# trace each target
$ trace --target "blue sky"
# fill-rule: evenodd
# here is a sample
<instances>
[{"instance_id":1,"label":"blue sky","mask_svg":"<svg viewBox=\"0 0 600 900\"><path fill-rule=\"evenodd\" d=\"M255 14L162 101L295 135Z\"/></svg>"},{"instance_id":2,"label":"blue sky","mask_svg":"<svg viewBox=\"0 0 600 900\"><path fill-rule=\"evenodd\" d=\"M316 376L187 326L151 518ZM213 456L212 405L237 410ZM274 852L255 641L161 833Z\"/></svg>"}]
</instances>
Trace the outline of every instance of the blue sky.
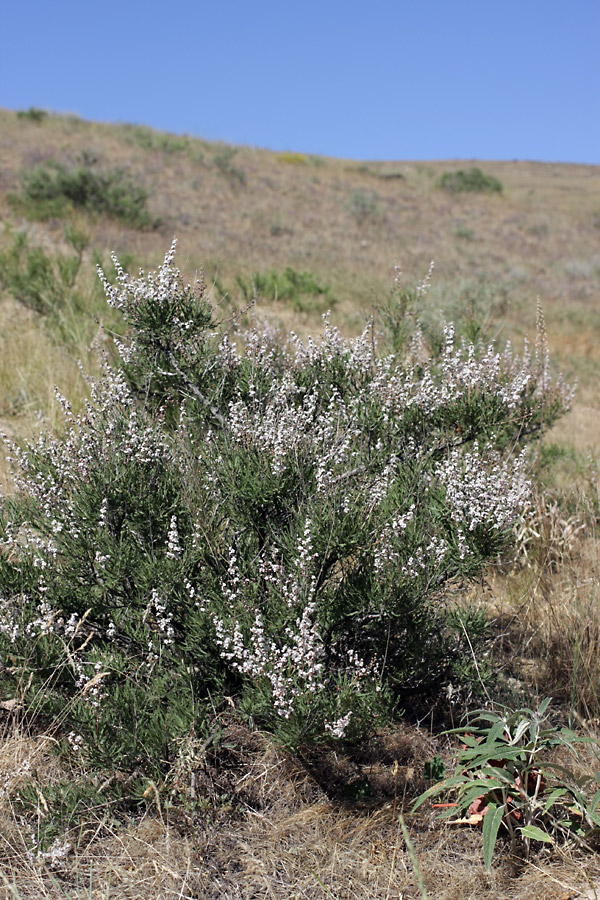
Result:
<instances>
[{"instance_id":1,"label":"blue sky","mask_svg":"<svg viewBox=\"0 0 600 900\"><path fill-rule=\"evenodd\" d=\"M23 0L3 5L0 62L0 105L14 110L36 106L100 121L138 123L169 131L257 146L358 159L523 159L600 163L600 0L412 0L371 0L367 3L350 0L245 0L173 0L166 2L128 0L87 3L82 0Z\"/></svg>"}]
</instances>

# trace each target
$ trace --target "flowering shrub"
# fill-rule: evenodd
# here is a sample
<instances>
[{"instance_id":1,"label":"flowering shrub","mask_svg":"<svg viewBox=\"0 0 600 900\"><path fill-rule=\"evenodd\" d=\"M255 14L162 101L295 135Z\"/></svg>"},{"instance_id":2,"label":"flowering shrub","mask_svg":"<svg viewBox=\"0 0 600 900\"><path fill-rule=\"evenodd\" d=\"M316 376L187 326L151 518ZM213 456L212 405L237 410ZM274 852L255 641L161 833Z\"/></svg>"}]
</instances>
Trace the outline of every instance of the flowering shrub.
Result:
<instances>
[{"instance_id":1,"label":"flowering shrub","mask_svg":"<svg viewBox=\"0 0 600 900\"><path fill-rule=\"evenodd\" d=\"M569 402L569 391L549 379L545 346L522 355L456 340L449 324L441 352L430 355L417 328L405 356L387 353L369 324L360 337L346 341L326 318L322 338L304 341L292 333L284 343L266 326L244 331L215 320L204 284L186 285L174 264L175 243L157 272L131 277L117 264L114 285L100 273L109 304L121 312L129 329L127 341L116 342L120 365L104 364L104 377L90 384L90 401L78 416L64 399L65 433L12 449L20 493L2 504L0 566L0 646L3 688L32 711L55 718L79 755L108 766L160 774L187 733L209 733L220 710L233 704L241 715L293 747L321 740L352 739L383 723L392 710L410 702L411 693L433 691L465 672L465 658L478 637L452 608L451 594L510 543L514 523L528 502L526 441L550 423Z\"/></svg>"}]
</instances>

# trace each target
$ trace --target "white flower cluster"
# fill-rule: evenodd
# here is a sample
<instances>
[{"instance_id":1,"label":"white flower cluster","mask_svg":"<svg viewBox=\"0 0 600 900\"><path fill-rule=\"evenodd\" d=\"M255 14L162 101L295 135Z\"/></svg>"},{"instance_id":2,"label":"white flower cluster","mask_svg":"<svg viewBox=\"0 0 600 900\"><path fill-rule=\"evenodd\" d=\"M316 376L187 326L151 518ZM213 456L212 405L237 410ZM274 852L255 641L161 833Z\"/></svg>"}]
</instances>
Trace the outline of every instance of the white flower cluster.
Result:
<instances>
[{"instance_id":1,"label":"white flower cluster","mask_svg":"<svg viewBox=\"0 0 600 900\"><path fill-rule=\"evenodd\" d=\"M23 450L5 437L5 442L12 452L10 460L17 464L19 472L15 479L18 488L33 499L43 511L54 534L66 531L73 538L78 537L80 525L74 503L74 493L81 482L92 482L96 470L118 454L125 461L134 462L138 465L168 458L170 451L157 426L142 418L137 412L132 395L122 374L105 364L103 380L98 382L89 381L92 400L87 402L85 413L74 416L67 404L63 404L67 428L64 440L43 434L36 443L27 443L27 449ZM47 553L56 553L56 549L48 538L29 532L29 542L39 548L38 563L43 569ZM107 527L108 499L103 498L98 519L98 527Z\"/></svg>"},{"instance_id":2,"label":"white flower cluster","mask_svg":"<svg viewBox=\"0 0 600 900\"><path fill-rule=\"evenodd\" d=\"M75 732L71 731L67 736L67 741L73 753L77 754L81 751L84 746L84 741L83 737L79 734Z\"/></svg>"},{"instance_id":3,"label":"white flower cluster","mask_svg":"<svg viewBox=\"0 0 600 900\"><path fill-rule=\"evenodd\" d=\"M297 698L305 693L313 694L323 687L322 681L323 667L323 644L314 620L315 604L308 603L301 616L296 619L295 628L285 626L283 640L277 643L267 637L264 623L260 612L256 611L254 623L250 630L250 648L246 643L239 622L233 623L233 631L227 628L222 619L215 616L213 620L222 657L228 660L237 671L255 679L266 678L271 684L274 706L278 714L286 719L291 716Z\"/></svg>"},{"instance_id":4,"label":"white flower cluster","mask_svg":"<svg viewBox=\"0 0 600 900\"><path fill-rule=\"evenodd\" d=\"M330 733L334 737L340 739L344 737L352 716L352 709L347 714L341 717L333 723L325 723L325 731Z\"/></svg>"},{"instance_id":5,"label":"white flower cluster","mask_svg":"<svg viewBox=\"0 0 600 900\"><path fill-rule=\"evenodd\" d=\"M177 523L177 516L173 515L170 522L170 526L168 534L167 550L166 557L174 560L179 558L183 551L179 539L179 533Z\"/></svg>"},{"instance_id":6,"label":"white flower cluster","mask_svg":"<svg viewBox=\"0 0 600 900\"><path fill-rule=\"evenodd\" d=\"M154 609L156 623L161 643L168 647L174 643L175 632L172 623L173 617L173 613L167 611L167 605L165 600L161 598L157 590L153 589L151 593L151 603Z\"/></svg>"},{"instance_id":7,"label":"white flower cluster","mask_svg":"<svg viewBox=\"0 0 600 900\"><path fill-rule=\"evenodd\" d=\"M83 662L78 657L72 657L71 661L74 668L78 675L76 687L82 697L86 697L91 707L96 710L99 710L106 695L106 691L103 684L103 679L108 673L102 671L103 667L102 663L98 660L93 666L93 674L90 678L84 666L92 664Z\"/></svg>"},{"instance_id":8,"label":"white flower cluster","mask_svg":"<svg viewBox=\"0 0 600 900\"><path fill-rule=\"evenodd\" d=\"M14 643L21 632L22 622L20 603L22 598L6 598L0 595L0 634L6 635L10 641Z\"/></svg>"},{"instance_id":9,"label":"white flower cluster","mask_svg":"<svg viewBox=\"0 0 600 900\"><path fill-rule=\"evenodd\" d=\"M487 447L483 455L476 443L473 450L461 453L458 449L452 450L447 459L436 466L436 475L444 486L452 517L458 525L464 525L471 532L481 525L501 529L511 526L518 515L529 503L531 486L526 476L526 452L524 451L514 459L502 460L497 452L491 447Z\"/></svg>"},{"instance_id":10,"label":"white flower cluster","mask_svg":"<svg viewBox=\"0 0 600 900\"><path fill-rule=\"evenodd\" d=\"M73 848L72 844L57 837L47 852L37 849L29 850L28 855L31 861L46 862L53 870L59 870L63 867L68 856L73 852Z\"/></svg>"},{"instance_id":11,"label":"white flower cluster","mask_svg":"<svg viewBox=\"0 0 600 900\"><path fill-rule=\"evenodd\" d=\"M110 254L116 273L116 286L110 283L101 267L97 266L97 272L104 289L109 305L124 312L132 319L137 305L145 304L149 301L158 307L170 305L172 294L176 292L180 286L180 274L173 264L178 240L174 239L169 250L165 256L163 264L156 273L145 273L140 269L139 279L134 279L124 270L115 254Z\"/></svg>"},{"instance_id":12,"label":"white flower cluster","mask_svg":"<svg viewBox=\"0 0 600 900\"><path fill-rule=\"evenodd\" d=\"M30 759L25 759L14 769L10 771L4 770L0 772L0 800L7 798L13 788L22 778L26 778L30 776L32 772L32 765Z\"/></svg>"}]
</instances>

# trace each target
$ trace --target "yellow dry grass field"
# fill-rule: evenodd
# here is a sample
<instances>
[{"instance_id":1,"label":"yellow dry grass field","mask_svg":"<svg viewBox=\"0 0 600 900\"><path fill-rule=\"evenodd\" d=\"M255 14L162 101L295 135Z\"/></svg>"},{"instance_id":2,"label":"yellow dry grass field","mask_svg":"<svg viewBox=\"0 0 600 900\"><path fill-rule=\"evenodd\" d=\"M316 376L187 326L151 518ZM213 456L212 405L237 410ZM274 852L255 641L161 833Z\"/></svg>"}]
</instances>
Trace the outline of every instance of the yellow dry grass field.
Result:
<instances>
[{"instance_id":1,"label":"yellow dry grass field","mask_svg":"<svg viewBox=\"0 0 600 900\"><path fill-rule=\"evenodd\" d=\"M60 321L28 309L0 277L0 430L16 441L61 424L53 386L79 405L88 390L77 363L93 371L92 341L100 342L99 324L112 322L93 283L95 260L108 266L110 250L147 269L160 262L174 234L179 239L178 264L190 279L202 268L217 303L241 309L265 272L309 273L319 288L290 300L276 295L257 299L259 310L287 329L315 331L329 305L333 322L350 335L388 298L397 265L407 285L422 280L434 259L433 285L420 315L430 321L473 316L501 341L534 338L537 299L543 305L553 361L579 388L573 408L546 439L548 459L554 459L531 520L520 538L518 565L499 565L474 593L496 622L494 665L502 666L518 697L553 696L589 736L597 734L600 712L600 572L597 463L600 427L600 166L524 162L359 162L227 146L130 125L104 125L51 114L38 123L0 109L0 252L8 253L18 233L50 255L73 253L65 236L66 223L86 233L77 304L63 308ZM451 759L450 740L431 733L429 721L402 725L355 753L324 753L317 758L293 760L268 740L231 723L221 759L206 753L169 794L157 791L151 810L116 821L102 798L102 785L82 824L67 835L64 856L55 860L32 853L35 841L13 797L34 771L40 820L45 816L45 786L86 775L56 759L52 730L0 705L0 897L124 900L128 898L334 900L570 900L600 897L599 856L557 845L534 852L528 862L497 851L491 875L484 872L479 829L441 825L428 807L410 816L410 804L424 788L423 763L437 754ZM148 192L148 212L160 222L140 230L104 215L81 212L42 221L25 217L9 198L20 191L20 175L49 160L75 167L84 157L105 169L121 171ZM502 193L449 193L437 185L441 174L474 165L502 182ZM2 492L14 490L5 454L0 461ZM186 814L186 803L204 799L203 814ZM371 786L369 799L346 789L364 782ZM590 750L589 771L600 768ZM450 698L441 718L452 716Z\"/></svg>"}]
</instances>

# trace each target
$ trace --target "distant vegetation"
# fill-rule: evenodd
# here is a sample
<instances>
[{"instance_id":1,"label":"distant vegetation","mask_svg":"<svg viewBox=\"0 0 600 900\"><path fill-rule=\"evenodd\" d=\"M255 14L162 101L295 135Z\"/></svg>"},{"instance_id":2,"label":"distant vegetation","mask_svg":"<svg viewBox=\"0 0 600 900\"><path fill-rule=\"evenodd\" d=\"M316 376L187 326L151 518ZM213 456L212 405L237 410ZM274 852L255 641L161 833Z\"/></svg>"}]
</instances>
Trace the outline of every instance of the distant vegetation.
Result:
<instances>
[{"instance_id":1,"label":"distant vegetation","mask_svg":"<svg viewBox=\"0 0 600 900\"><path fill-rule=\"evenodd\" d=\"M454 172L447 172L443 174L439 180L439 186L444 189L452 193L467 192L472 192L501 193L503 189L501 182L494 177L486 174L478 167L472 167L465 170L460 169Z\"/></svg>"},{"instance_id":2,"label":"distant vegetation","mask_svg":"<svg viewBox=\"0 0 600 900\"><path fill-rule=\"evenodd\" d=\"M232 186L246 185L246 176L245 171L233 163L233 159L237 153L237 149L232 147L226 147L213 156L212 161L213 165L221 174L225 176Z\"/></svg>"},{"instance_id":3,"label":"distant vegetation","mask_svg":"<svg viewBox=\"0 0 600 900\"><path fill-rule=\"evenodd\" d=\"M379 196L376 191L359 188L352 191L348 197L345 204L345 208L358 223L362 224L369 220L375 220L379 214Z\"/></svg>"},{"instance_id":4,"label":"distant vegetation","mask_svg":"<svg viewBox=\"0 0 600 900\"><path fill-rule=\"evenodd\" d=\"M87 236L69 227L66 231L65 237L75 251L75 256L52 256L39 246L31 246L24 231L14 235L12 245L0 252L0 287L29 309L41 315L57 315L65 304L67 297L72 296L74 288L81 265L82 255L87 245Z\"/></svg>"},{"instance_id":5,"label":"distant vegetation","mask_svg":"<svg viewBox=\"0 0 600 900\"><path fill-rule=\"evenodd\" d=\"M241 276L236 276L236 283L241 290L245 301L250 302L256 297L266 300L278 300L291 303L295 311L302 312L310 310L315 312L317 308L322 311L332 308L337 302L332 293L330 286L323 283L312 273L308 271L299 272L291 267L287 267L283 272L278 272L274 269L254 273L250 282Z\"/></svg>"},{"instance_id":6,"label":"distant vegetation","mask_svg":"<svg viewBox=\"0 0 600 900\"><path fill-rule=\"evenodd\" d=\"M109 215L137 228L155 227L157 223L150 215L147 209L148 193L120 169L100 169L93 155L84 152L78 165L70 168L51 159L21 174L21 194L11 196L12 203L29 218L45 220L54 217L63 218L76 208L84 209L89 212Z\"/></svg>"},{"instance_id":7,"label":"distant vegetation","mask_svg":"<svg viewBox=\"0 0 600 900\"><path fill-rule=\"evenodd\" d=\"M45 110L34 107L30 107L29 109L17 111L17 118L22 119L26 119L38 123L42 122L47 116L48 114Z\"/></svg>"},{"instance_id":8,"label":"distant vegetation","mask_svg":"<svg viewBox=\"0 0 600 900\"><path fill-rule=\"evenodd\" d=\"M188 150L190 142L186 136L173 135L156 131L150 128L144 126L130 125L123 126L126 139L129 143L139 146L142 149L148 151L157 151L169 154Z\"/></svg>"}]
</instances>

